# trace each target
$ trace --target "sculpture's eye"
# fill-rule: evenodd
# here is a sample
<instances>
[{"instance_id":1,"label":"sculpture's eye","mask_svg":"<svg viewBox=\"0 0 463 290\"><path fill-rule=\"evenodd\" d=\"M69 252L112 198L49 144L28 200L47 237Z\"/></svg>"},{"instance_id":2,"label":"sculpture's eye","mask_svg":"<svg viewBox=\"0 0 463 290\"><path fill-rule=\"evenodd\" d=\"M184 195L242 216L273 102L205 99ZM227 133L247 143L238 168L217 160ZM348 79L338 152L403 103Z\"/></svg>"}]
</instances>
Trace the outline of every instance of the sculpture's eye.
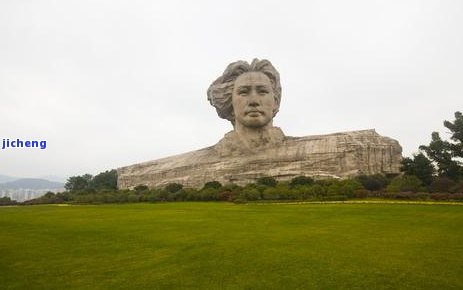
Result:
<instances>
[{"instance_id":1,"label":"sculpture's eye","mask_svg":"<svg viewBox=\"0 0 463 290\"><path fill-rule=\"evenodd\" d=\"M245 96L247 95L249 91L247 89L243 88L244 89L239 89L238 92L239 95Z\"/></svg>"}]
</instances>

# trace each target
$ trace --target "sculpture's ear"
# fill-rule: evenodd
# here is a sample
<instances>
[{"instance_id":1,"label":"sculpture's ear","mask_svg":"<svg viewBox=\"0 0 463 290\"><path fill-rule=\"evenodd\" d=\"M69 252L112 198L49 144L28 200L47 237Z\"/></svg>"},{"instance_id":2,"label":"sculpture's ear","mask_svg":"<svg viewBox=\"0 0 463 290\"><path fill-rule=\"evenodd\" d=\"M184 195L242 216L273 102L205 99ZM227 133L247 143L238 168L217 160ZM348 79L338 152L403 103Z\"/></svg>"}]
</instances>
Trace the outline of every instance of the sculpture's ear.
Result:
<instances>
[{"instance_id":1,"label":"sculpture's ear","mask_svg":"<svg viewBox=\"0 0 463 290\"><path fill-rule=\"evenodd\" d=\"M228 119L231 123L234 129L235 127L235 117L234 110L231 110L230 115L231 118Z\"/></svg>"},{"instance_id":2,"label":"sculpture's ear","mask_svg":"<svg viewBox=\"0 0 463 290\"><path fill-rule=\"evenodd\" d=\"M279 110L280 104L279 100L276 97L275 100L275 105L273 109L273 116L275 117Z\"/></svg>"}]
</instances>

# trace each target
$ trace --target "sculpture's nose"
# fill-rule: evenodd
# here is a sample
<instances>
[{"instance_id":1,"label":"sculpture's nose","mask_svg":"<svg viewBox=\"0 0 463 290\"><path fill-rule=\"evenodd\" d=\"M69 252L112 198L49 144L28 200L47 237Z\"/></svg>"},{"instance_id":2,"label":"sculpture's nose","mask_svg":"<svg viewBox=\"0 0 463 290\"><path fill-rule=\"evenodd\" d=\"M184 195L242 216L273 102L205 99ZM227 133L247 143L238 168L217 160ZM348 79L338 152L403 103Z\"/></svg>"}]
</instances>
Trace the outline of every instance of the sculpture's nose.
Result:
<instances>
[{"instance_id":1,"label":"sculpture's nose","mask_svg":"<svg viewBox=\"0 0 463 290\"><path fill-rule=\"evenodd\" d=\"M254 107L259 106L259 102L257 100L257 92L254 90L252 90L252 91L249 98L249 106L250 106Z\"/></svg>"}]
</instances>

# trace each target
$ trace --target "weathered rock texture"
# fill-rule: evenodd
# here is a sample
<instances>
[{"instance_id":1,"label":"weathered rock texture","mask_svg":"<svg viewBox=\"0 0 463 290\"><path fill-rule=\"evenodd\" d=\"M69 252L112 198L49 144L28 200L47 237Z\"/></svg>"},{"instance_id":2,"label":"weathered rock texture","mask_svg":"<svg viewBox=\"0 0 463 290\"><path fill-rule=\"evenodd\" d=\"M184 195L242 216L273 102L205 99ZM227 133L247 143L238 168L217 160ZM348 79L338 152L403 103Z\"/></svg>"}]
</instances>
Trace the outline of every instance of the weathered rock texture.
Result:
<instances>
[{"instance_id":1,"label":"weathered rock texture","mask_svg":"<svg viewBox=\"0 0 463 290\"><path fill-rule=\"evenodd\" d=\"M396 140L379 135L373 130L363 130L323 135L300 137L288 137L283 135L278 144L270 143L256 152L237 152L227 146L227 135L216 145L199 150L165 158L124 167L118 169L118 188L123 189L131 188L142 184L151 187L160 187L173 182L182 184L187 187L202 187L206 182L215 180L224 184L231 183L242 185L253 182L258 178L264 176L271 176L279 180L288 180L296 176L303 175L318 178L332 177L337 178L344 178L362 174L399 174L402 148Z\"/></svg>"},{"instance_id":2,"label":"weathered rock texture","mask_svg":"<svg viewBox=\"0 0 463 290\"><path fill-rule=\"evenodd\" d=\"M122 189L132 188L138 185L146 185L150 187L160 187L170 183L179 183L189 187L201 187L208 181L218 181L223 184L234 183L241 185L253 182L258 178L264 176L272 176L279 180L288 180L298 175L312 176L316 178L331 177L340 178L363 174L373 174L377 173L398 174L401 158L401 148L398 142L392 139L378 135L374 130L357 131L315 136L299 137L286 137L279 127L273 127L273 118L279 110L281 97L281 87L279 73L268 60L255 59L250 63L239 60L228 65L223 74L212 83L207 92L209 102L216 110L219 116L231 122L234 130L228 133L214 146L179 155L125 167L118 169L118 187Z\"/></svg>"}]
</instances>

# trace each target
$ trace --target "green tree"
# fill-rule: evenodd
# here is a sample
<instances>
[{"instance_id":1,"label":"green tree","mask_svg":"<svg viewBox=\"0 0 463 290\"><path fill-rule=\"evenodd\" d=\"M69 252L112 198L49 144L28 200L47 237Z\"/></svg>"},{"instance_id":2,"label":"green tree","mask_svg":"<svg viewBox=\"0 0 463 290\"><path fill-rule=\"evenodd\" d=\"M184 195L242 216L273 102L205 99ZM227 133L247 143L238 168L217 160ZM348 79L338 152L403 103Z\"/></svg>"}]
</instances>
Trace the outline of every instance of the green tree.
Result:
<instances>
[{"instance_id":1,"label":"green tree","mask_svg":"<svg viewBox=\"0 0 463 290\"><path fill-rule=\"evenodd\" d=\"M416 192L425 191L425 187L423 189L422 182L418 177L410 175L405 175L403 176L398 176L393 179L387 187L387 191L390 192Z\"/></svg>"},{"instance_id":2,"label":"green tree","mask_svg":"<svg viewBox=\"0 0 463 290\"><path fill-rule=\"evenodd\" d=\"M447 193L451 192L453 187L455 187L457 183L454 180L447 177L438 177L429 185L430 192L435 193Z\"/></svg>"},{"instance_id":3,"label":"green tree","mask_svg":"<svg viewBox=\"0 0 463 290\"><path fill-rule=\"evenodd\" d=\"M136 186L135 185L134 190L137 192L141 192L148 191L149 189L149 187L145 185L141 184Z\"/></svg>"},{"instance_id":4,"label":"green tree","mask_svg":"<svg viewBox=\"0 0 463 290\"><path fill-rule=\"evenodd\" d=\"M428 146L422 145L419 148L424 151L429 158L436 163L437 167L437 172L439 176L443 176L448 177L454 179L458 179L461 174L461 169L458 161L453 159L454 154L452 150L452 146L450 142L442 140L438 132L433 132L431 136L432 136L432 140Z\"/></svg>"},{"instance_id":5,"label":"green tree","mask_svg":"<svg viewBox=\"0 0 463 290\"><path fill-rule=\"evenodd\" d=\"M54 198L55 197L55 193L50 191L48 191L44 196L45 198L50 199Z\"/></svg>"},{"instance_id":6,"label":"green tree","mask_svg":"<svg viewBox=\"0 0 463 290\"><path fill-rule=\"evenodd\" d=\"M289 185L290 185L290 188L293 188L299 185L302 186L311 185L314 183L314 179L310 177L304 176L298 176L293 178L292 178Z\"/></svg>"},{"instance_id":7,"label":"green tree","mask_svg":"<svg viewBox=\"0 0 463 290\"><path fill-rule=\"evenodd\" d=\"M461 112L457 111L455 114L455 119L453 122L445 120L443 125L450 130L450 138L453 142L442 140L438 132L432 132L431 136L432 138L430 143L428 146L422 145L419 148L424 151L429 158L437 165L437 172L440 177L447 177L456 180L461 179L463 175L463 168L461 162L457 158L463 158L463 116Z\"/></svg>"},{"instance_id":8,"label":"green tree","mask_svg":"<svg viewBox=\"0 0 463 290\"><path fill-rule=\"evenodd\" d=\"M413 154L413 158L404 158L401 163L401 168L399 169L407 175L413 175L417 177L422 181L424 185L430 185L433 181L435 170L431 160L429 160L423 153Z\"/></svg>"},{"instance_id":9,"label":"green tree","mask_svg":"<svg viewBox=\"0 0 463 290\"><path fill-rule=\"evenodd\" d=\"M113 190L117 189L117 172L114 168L113 170L111 170L100 173L92 178L91 183L91 185L94 189L98 190L107 189L113 189Z\"/></svg>"},{"instance_id":10,"label":"green tree","mask_svg":"<svg viewBox=\"0 0 463 290\"><path fill-rule=\"evenodd\" d=\"M17 204L17 201L9 199L11 198L9 197L3 196L5 197L0 197L0 205L12 205Z\"/></svg>"},{"instance_id":11,"label":"green tree","mask_svg":"<svg viewBox=\"0 0 463 290\"><path fill-rule=\"evenodd\" d=\"M220 182L216 181L209 181L211 182L206 182L204 185L203 189L210 188L214 189L218 189L222 188L222 184Z\"/></svg>"},{"instance_id":12,"label":"green tree","mask_svg":"<svg viewBox=\"0 0 463 290\"><path fill-rule=\"evenodd\" d=\"M171 183L167 184L164 188L168 193L174 193L181 190L183 187L183 185L178 183Z\"/></svg>"},{"instance_id":13,"label":"green tree","mask_svg":"<svg viewBox=\"0 0 463 290\"><path fill-rule=\"evenodd\" d=\"M453 122L449 121L444 121L444 126L450 130L452 135L451 135L450 139L456 143L451 143L450 147L451 147L454 157L458 157L463 158L463 115L461 112L457 111L454 115L455 115L455 119Z\"/></svg>"},{"instance_id":14,"label":"green tree","mask_svg":"<svg viewBox=\"0 0 463 290\"><path fill-rule=\"evenodd\" d=\"M388 185L389 181L383 174L375 174L373 175L361 175L356 177L356 180L366 189L372 191L377 191L383 189Z\"/></svg>"},{"instance_id":15,"label":"green tree","mask_svg":"<svg viewBox=\"0 0 463 290\"><path fill-rule=\"evenodd\" d=\"M257 185L262 185L271 187L275 187L277 184L278 183L276 179L272 177L268 176L264 176L257 179Z\"/></svg>"},{"instance_id":16,"label":"green tree","mask_svg":"<svg viewBox=\"0 0 463 290\"><path fill-rule=\"evenodd\" d=\"M85 174L81 176L73 176L68 178L67 181L64 186L67 191L75 192L76 191L85 191L90 189L91 185L92 175L88 174Z\"/></svg>"}]
</instances>

